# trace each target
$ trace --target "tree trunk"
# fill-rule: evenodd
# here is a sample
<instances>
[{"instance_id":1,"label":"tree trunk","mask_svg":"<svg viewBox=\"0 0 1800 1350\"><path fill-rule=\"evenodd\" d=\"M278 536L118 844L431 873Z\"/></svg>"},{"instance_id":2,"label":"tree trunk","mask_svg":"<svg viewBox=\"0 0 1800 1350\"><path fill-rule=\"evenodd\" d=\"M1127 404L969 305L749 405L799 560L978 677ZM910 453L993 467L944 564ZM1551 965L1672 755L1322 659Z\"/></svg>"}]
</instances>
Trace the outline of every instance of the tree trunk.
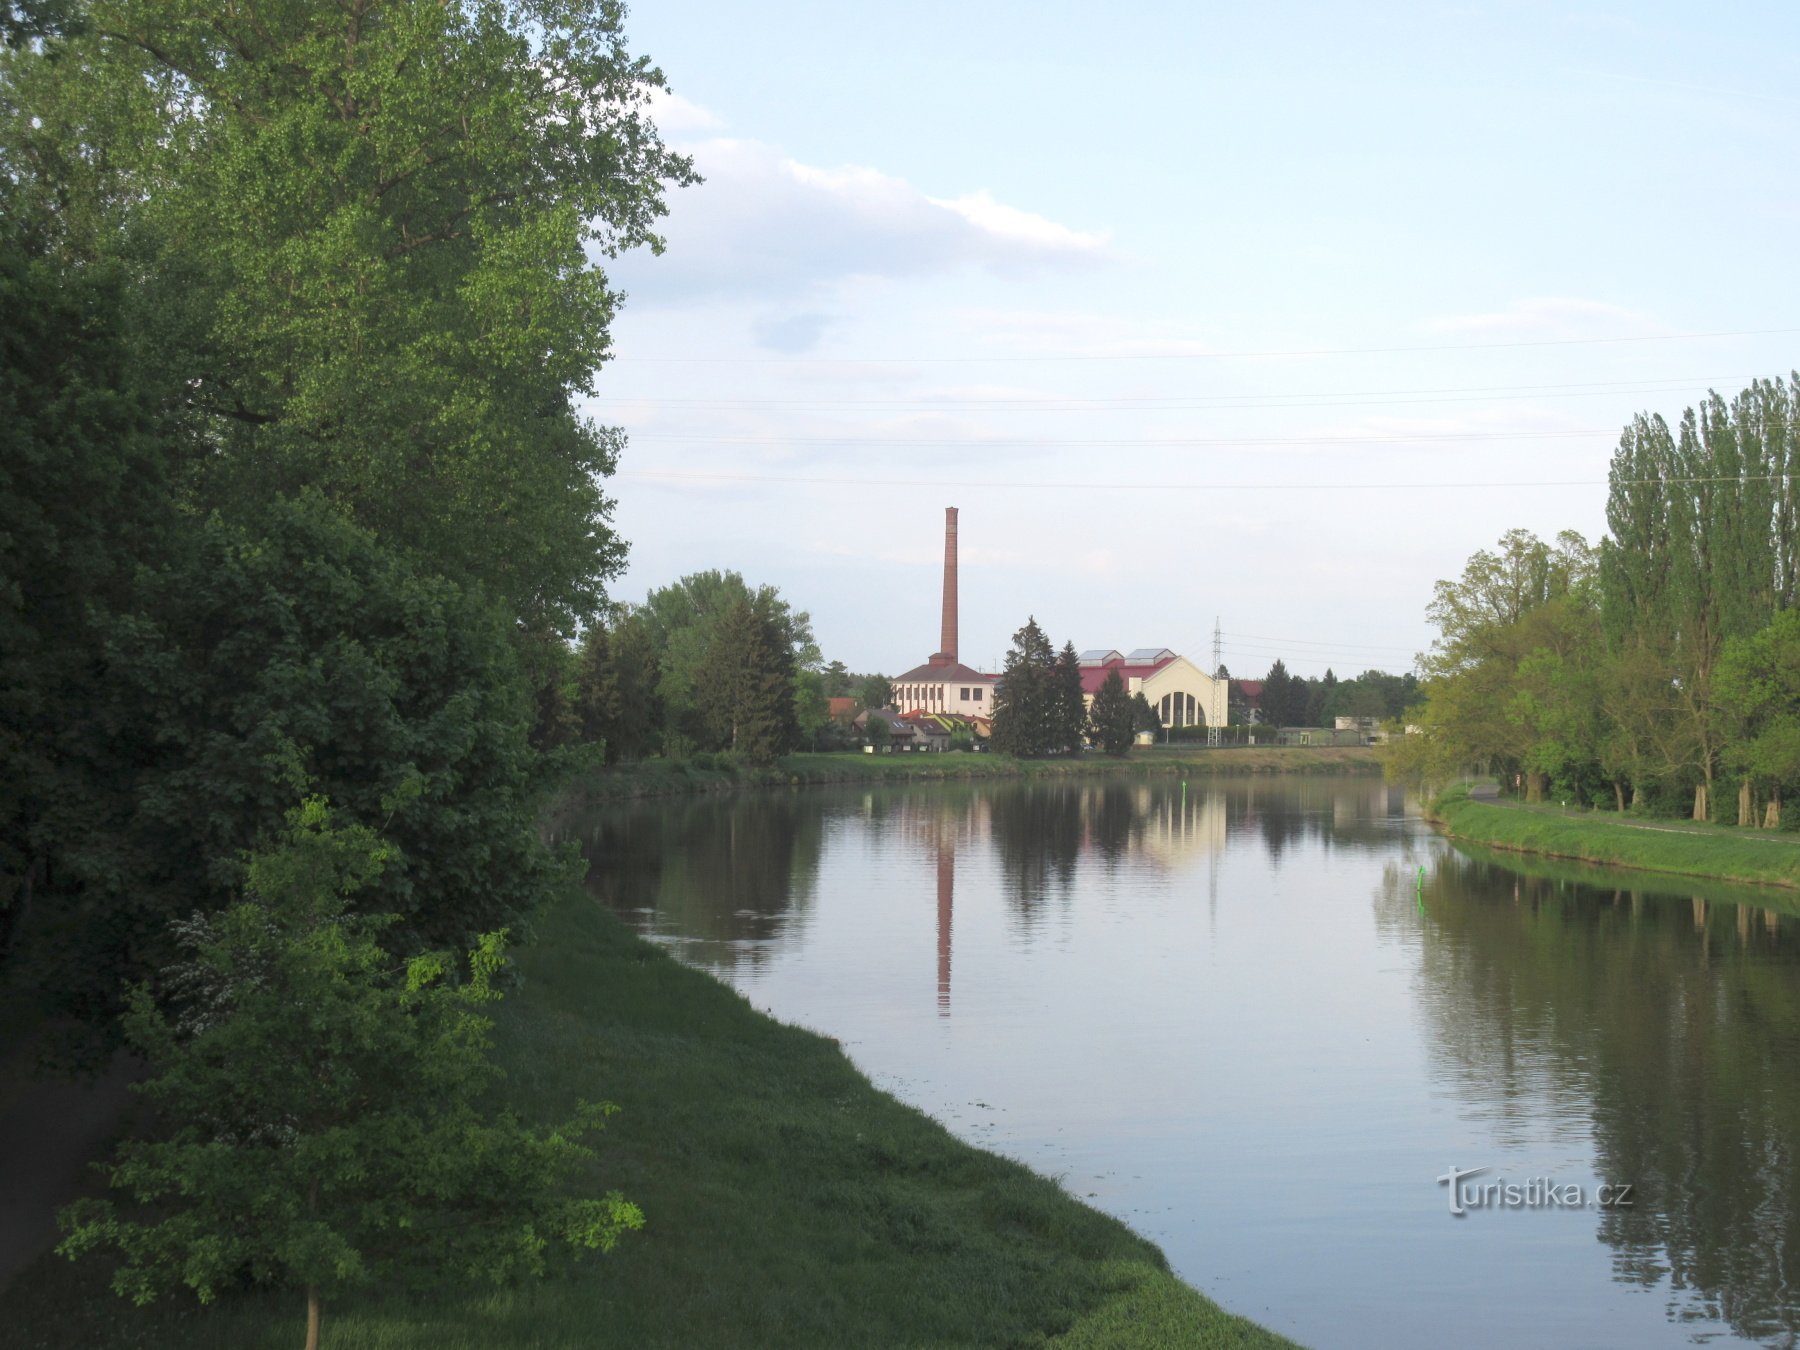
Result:
<instances>
[{"instance_id":1,"label":"tree trunk","mask_svg":"<svg viewBox=\"0 0 1800 1350\"><path fill-rule=\"evenodd\" d=\"M1642 785L1638 782L1634 781L1632 787L1631 805L1634 807L1641 806L1643 801L1642 790Z\"/></svg>"},{"instance_id":2,"label":"tree trunk","mask_svg":"<svg viewBox=\"0 0 1800 1350\"><path fill-rule=\"evenodd\" d=\"M307 1330L304 1350L319 1350L320 1327L322 1318L322 1307L318 1285L308 1285L307 1290Z\"/></svg>"},{"instance_id":3,"label":"tree trunk","mask_svg":"<svg viewBox=\"0 0 1800 1350\"><path fill-rule=\"evenodd\" d=\"M1617 811L1622 814L1627 810L1623 784L1616 779L1613 784L1615 795Z\"/></svg>"},{"instance_id":4,"label":"tree trunk","mask_svg":"<svg viewBox=\"0 0 1800 1350\"><path fill-rule=\"evenodd\" d=\"M1709 819L1709 784L1703 782L1696 785L1692 815L1693 821L1704 822Z\"/></svg>"},{"instance_id":5,"label":"tree trunk","mask_svg":"<svg viewBox=\"0 0 1800 1350\"><path fill-rule=\"evenodd\" d=\"M1738 826L1746 828L1755 826L1754 814L1755 806L1753 789L1749 778L1741 779L1738 797Z\"/></svg>"},{"instance_id":6,"label":"tree trunk","mask_svg":"<svg viewBox=\"0 0 1800 1350\"><path fill-rule=\"evenodd\" d=\"M1763 825L1764 829L1779 829L1781 824L1781 802L1779 785L1772 790L1769 800L1766 804Z\"/></svg>"}]
</instances>

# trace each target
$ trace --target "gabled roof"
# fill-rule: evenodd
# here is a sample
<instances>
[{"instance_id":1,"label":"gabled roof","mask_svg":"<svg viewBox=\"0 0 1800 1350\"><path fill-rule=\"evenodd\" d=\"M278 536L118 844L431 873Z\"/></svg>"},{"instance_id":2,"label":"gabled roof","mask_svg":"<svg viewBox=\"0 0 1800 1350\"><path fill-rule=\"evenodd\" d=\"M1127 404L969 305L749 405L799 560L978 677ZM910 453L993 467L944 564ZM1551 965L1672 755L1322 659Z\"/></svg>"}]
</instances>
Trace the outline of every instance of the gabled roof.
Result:
<instances>
[{"instance_id":1,"label":"gabled roof","mask_svg":"<svg viewBox=\"0 0 1800 1350\"><path fill-rule=\"evenodd\" d=\"M1146 679L1178 658L1165 650L1159 659L1152 662L1134 662L1129 657L1110 661L1101 666L1083 666L1081 670L1083 693L1088 694L1097 694L1111 670L1117 669L1128 688L1132 679Z\"/></svg>"},{"instance_id":2,"label":"gabled roof","mask_svg":"<svg viewBox=\"0 0 1800 1350\"><path fill-rule=\"evenodd\" d=\"M910 682L930 683L989 682L996 680L997 676L985 674L958 662L944 665L924 664L891 678L891 683Z\"/></svg>"},{"instance_id":3,"label":"gabled roof","mask_svg":"<svg viewBox=\"0 0 1800 1350\"><path fill-rule=\"evenodd\" d=\"M1114 649L1091 649L1080 653L1079 660L1080 664L1084 666L1095 665L1103 665L1109 661L1115 661L1124 659L1121 653Z\"/></svg>"},{"instance_id":4,"label":"gabled roof","mask_svg":"<svg viewBox=\"0 0 1800 1350\"><path fill-rule=\"evenodd\" d=\"M1157 665L1176 658L1177 654L1173 650L1165 648L1146 648L1133 649L1123 659L1129 664L1144 664Z\"/></svg>"}]
</instances>

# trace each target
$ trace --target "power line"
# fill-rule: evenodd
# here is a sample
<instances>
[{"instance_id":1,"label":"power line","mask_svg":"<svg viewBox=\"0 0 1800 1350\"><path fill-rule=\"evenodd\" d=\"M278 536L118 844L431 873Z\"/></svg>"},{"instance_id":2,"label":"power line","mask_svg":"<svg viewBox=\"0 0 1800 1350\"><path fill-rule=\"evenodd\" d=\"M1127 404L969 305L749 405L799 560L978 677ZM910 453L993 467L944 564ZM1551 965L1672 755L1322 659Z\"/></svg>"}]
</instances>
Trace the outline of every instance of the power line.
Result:
<instances>
[{"instance_id":1,"label":"power line","mask_svg":"<svg viewBox=\"0 0 1800 1350\"><path fill-rule=\"evenodd\" d=\"M1238 638L1255 642L1276 643L1306 646L1327 646L1337 649L1341 648L1390 652L1404 650L1409 651L1416 650L1395 645L1378 645L1332 642L1324 640L1308 639L1295 639L1263 635L1235 634L1228 631L1223 635L1227 639Z\"/></svg>"},{"instance_id":2,"label":"power line","mask_svg":"<svg viewBox=\"0 0 1800 1350\"><path fill-rule=\"evenodd\" d=\"M1754 330L1735 330L1575 339L1552 339L1311 349L1282 349L1126 354L1106 353L1011 356L835 357L737 357L715 356L652 357L613 357L613 362L645 364L824 365L940 364L978 364L1050 362L1184 361L1287 357L1308 357L1573 347L1784 335L1800 332L1800 326Z\"/></svg>"},{"instance_id":3,"label":"power line","mask_svg":"<svg viewBox=\"0 0 1800 1350\"><path fill-rule=\"evenodd\" d=\"M1517 440L1619 435L1618 428L1586 428L1573 430L1494 432L1428 432L1372 436L1280 436L1073 438L952 438L845 436L721 436L632 432L633 443L666 444L710 444L778 447L799 446L887 446L911 448L932 447L985 449L1026 448L1224 447L1252 445L1283 446L1306 445L1378 445L1419 442Z\"/></svg>"},{"instance_id":4,"label":"power line","mask_svg":"<svg viewBox=\"0 0 1800 1350\"><path fill-rule=\"evenodd\" d=\"M1746 384L1758 377L1699 376L1629 381L1588 381L1527 385L1468 386L1418 389L1359 390L1286 394L1251 394L1011 397L950 399L918 398L825 399L809 398L767 399L728 396L683 398L616 396L595 398L595 404L646 405L715 411L830 411L843 410L893 412L1044 412L1125 410L1158 411L1366 406L1365 401L1380 399L1422 402L1477 401L1444 396L1511 395L1519 398L1545 396L1600 396L1631 392L1656 392L1695 385Z\"/></svg>"},{"instance_id":5,"label":"power line","mask_svg":"<svg viewBox=\"0 0 1800 1350\"><path fill-rule=\"evenodd\" d=\"M965 488L1009 489L1040 488L1092 491L1311 491L1560 488L1609 486L1608 479L1518 481L1448 482L1264 483L1207 483L980 480L956 479L956 486ZM614 477L677 482L760 483L828 486L934 488L943 487L943 479L858 478L804 475L787 476L725 473L624 470ZM1734 483L1792 481L1800 485L1800 474L1615 480L1618 486Z\"/></svg>"}]
</instances>

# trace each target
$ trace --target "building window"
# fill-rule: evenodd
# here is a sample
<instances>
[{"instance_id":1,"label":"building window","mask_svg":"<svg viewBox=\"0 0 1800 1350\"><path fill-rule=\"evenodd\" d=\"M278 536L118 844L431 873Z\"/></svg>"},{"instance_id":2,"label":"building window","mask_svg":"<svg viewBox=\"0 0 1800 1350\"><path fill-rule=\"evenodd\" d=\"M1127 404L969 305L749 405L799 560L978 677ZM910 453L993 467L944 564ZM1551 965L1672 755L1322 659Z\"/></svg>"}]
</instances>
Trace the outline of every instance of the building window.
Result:
<instances>
[{"instance_id":1,"label":"building window","mask_svg":"<svg viewBox=\"0 0 1800 1350\"><path fill-rule=\"evenodd\" d=\"M971 700L971 690L966 687L960 689L960 700L965 702Z\"/></svg>"},{"instance_id":2,"label":"building window","mask_svg":"<svg viewBox=\"0 0 1800 1350\"><path fill-rule=\"evenodd\" d=\"M981 702L983 697L983 692L981 688L978 687L973 690L973 695L974 701Z\"/></svg>"}]
</instances>

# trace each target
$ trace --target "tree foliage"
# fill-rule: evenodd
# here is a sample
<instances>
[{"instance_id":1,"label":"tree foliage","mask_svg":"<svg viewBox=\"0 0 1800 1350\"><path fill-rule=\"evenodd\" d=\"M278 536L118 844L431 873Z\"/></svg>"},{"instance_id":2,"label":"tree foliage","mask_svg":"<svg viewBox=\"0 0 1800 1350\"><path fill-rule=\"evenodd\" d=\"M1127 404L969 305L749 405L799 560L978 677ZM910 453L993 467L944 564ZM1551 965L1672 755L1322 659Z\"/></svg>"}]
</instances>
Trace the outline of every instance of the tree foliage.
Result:
<instances>
[{"instance_id":1,"label":"tree foliage","mask_svg":"<svg viewBox=\"0 0 1800 1350\"><path fill-rule=\"evenodd\" d=\"M1040 757L1064 746L1068 726L1056 675L1056 650L1032 617L1013 637L995 696L991 742L996 750L1021 757Z\"/></svg>"},{"instance_id":2,"label":"tree foliage","mask_svg":"<svg viewBox=\"0 0 1800 1350\"><path fill-rule=\"evenodd\" d=\"M323 800L313 799L292 815L286 838L248 861L244 898L221 911L196 915L178 927L184 959L164 973L176 1007L166 1011L146 986L135 989L125 1021L130 1040L151 1068L141 1090L158 1109L162 1134L124 1142L107 1171L111 1186L136 1202L126 1213L107 1200L81 1201L65 1213L65 1255L111 1247L120 1257L114 1290L142 1304L183 1285L205 1302L242 1280L308 1291L310 1345L317 1345L320 1303L350 1288L454 1281L498 1284L544 1272L549 1243L605 1250L644 1220L639 1209L616 1194L579 1200L563 1194L571 1169L593 1155L581 1141L600 1129L611 1105L582 1105L568 1122L539 1131L481 1106L497 1077L483 1008L499 997L492 983L503 961L504 931L481 937L460 980L448 955L428 952L397 963L375 939L391 918L352 914L346 900L377 877L394 855L366 826L333 827Z\"/></svg>"},{"instance_id":3,"label":"tree foliage","mask_svg":"<svg viewBox=\"0 0 1800 1350\"><path fill-rule=\"evenodd\" d=\"M1125 756L1133 743L1141 713L1127 693L1120 671L1115 667L1109 671L1094 699L1091 714L1091 722L1100 748L1108 755ZM1148 708L1140 693L1137 700Z\"/></svg>"},{"instance_id":4,"label":"tree foliage","mask_svg":"<svg viewBox=\"0 0 1800 1350\"><path fill-rule=\"evenodd\" d=\"M599 481L614 468L621 440L577 412L607 351L616 299L597 260L656 240L666 187L694 181L690 164L665 150L645 109L662 75L624 47L621 7L536 0L379 0L343 6L290 1L224 8L196 0L92 0L68 36L17 48L1 57L0 169L15 211L36 221L67 263L119 258L154 304L164 358L187 392L187 411L210 450L194 483L208 506L315 488L383 539L565 631L593 609L622 558Z\"/></svg>"}]
</instances>

